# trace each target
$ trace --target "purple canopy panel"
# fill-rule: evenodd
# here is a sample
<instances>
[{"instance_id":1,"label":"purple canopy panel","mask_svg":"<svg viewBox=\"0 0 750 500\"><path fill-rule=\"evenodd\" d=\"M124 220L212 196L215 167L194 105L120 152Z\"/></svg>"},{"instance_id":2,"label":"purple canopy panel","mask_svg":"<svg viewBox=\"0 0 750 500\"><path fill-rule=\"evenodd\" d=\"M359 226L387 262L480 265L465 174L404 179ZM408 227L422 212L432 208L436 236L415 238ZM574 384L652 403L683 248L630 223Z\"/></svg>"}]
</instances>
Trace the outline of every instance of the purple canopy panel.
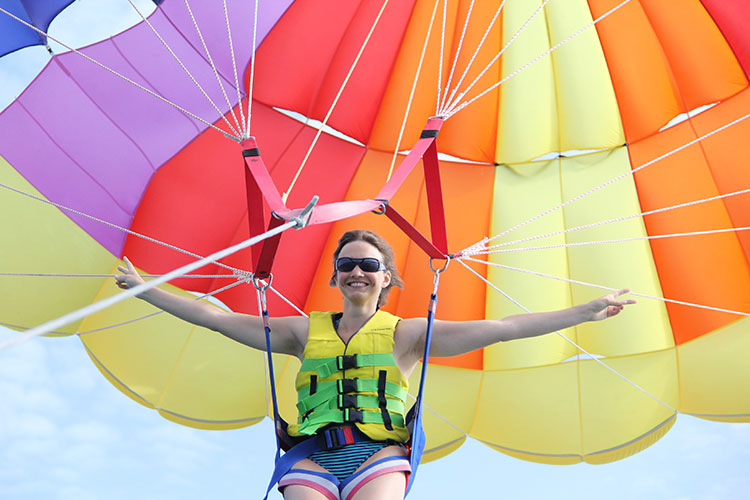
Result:
<instances>
[{"instance_id":1,"label":"purple canopy panel","mask_svg":"<svg viewBox=\"0 0 750 500\"><path fill-rule=\"evenodd\" d=\"M129 227L146 186L158 168L208 127L75 53L66 53L53 59L17 100L0 115L0 154L48 199L123 227ZM219 116L146 23L140 23L127 31L81 50L88 56L209 122L215 122ZM171 8L158 10L148 19L223 113L230 108L223 96L188 13L182 3L168 2ZM193 11L220 72L232 106L236 105L237 97L223 9L202 4ZM252 14L251 2L231 2L230 16L235 54L239 68L245 68L251 56ZM71 218L114 255L120 256L126 233L86 218L69 214ZM291 2L270 2L270 8L260 12L258 40L262 40ZM239 19L249 20L245 30L235 25Z\"/></svg>"}]
</instances>

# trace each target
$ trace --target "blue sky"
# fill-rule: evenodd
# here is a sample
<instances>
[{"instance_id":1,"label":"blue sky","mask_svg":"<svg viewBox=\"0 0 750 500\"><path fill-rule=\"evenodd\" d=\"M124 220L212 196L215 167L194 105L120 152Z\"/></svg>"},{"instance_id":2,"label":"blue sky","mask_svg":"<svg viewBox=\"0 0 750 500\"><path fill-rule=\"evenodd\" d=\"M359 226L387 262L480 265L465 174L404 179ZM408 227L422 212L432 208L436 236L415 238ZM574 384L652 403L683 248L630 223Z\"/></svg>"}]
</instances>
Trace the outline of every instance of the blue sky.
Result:
<instances>
[{"instance_id":1,"label":"blue sky","mask_svg":"<svg viewBox=\"0 0 750 500\"><path fill-rule=\"evenodd\" d=\"M214 498L261 498L271 470L274 446L270 420L244 430L215 432L190 429L165 420L120 393L103 378L89 360L78 338L38 338L0 352L0 499L21 499L176 498L191 499ZM608 465L545 466L513 459L471 440L449 457L422 466L411 500L442 498L571 498L744 499L750 497L750 425L716 423L680 415L673 429L652 447L628 459ZM77 46L88 44L110 32L118 31L136 19L126 0L79 0L54 23L50 32ZM0 109L10 102L47 60L46 50L38 47L24 50L0 61ZM14 334L0 327L0 342ZM75 28L80 21L101 31Z\"/></svg>"}]
</instances>

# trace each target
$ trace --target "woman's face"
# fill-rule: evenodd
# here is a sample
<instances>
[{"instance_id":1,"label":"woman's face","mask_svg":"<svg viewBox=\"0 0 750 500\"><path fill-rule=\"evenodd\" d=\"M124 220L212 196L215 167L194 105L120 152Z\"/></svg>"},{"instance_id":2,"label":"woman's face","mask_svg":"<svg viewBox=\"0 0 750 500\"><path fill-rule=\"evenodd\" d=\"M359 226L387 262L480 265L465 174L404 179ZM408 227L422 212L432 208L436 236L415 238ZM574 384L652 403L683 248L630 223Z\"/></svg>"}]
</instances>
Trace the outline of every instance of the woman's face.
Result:
<instances>
[{"instance_id":1,"label":"woman's face","mask_svg":"<svg viewBox=\"0 0 750 500\"><path fill-rule=\"evenodd\" d=\"M348 272L336 270L336 284L345 299L357 304L374 301L376 305L381 290L389 285L391 280L391 271L364 272L357 266ZM347 244L341 249L338 258L347 257L355 259L366 258L374 258L383 263L383 258L379 250L367 242L357 240Z\"/></svg>"}]
</instances>

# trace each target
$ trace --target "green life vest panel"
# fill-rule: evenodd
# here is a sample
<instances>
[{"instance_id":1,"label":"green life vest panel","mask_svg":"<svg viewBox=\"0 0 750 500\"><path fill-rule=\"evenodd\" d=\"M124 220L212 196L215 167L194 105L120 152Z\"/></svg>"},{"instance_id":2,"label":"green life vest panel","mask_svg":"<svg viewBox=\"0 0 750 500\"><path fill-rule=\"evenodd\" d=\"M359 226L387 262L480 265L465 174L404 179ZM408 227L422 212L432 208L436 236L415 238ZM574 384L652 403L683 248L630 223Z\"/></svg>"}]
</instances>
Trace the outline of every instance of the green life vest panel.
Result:
<instances>
[{"instance_id":1,"label":"green life vest panel","mask_svg":"<svg viewBox=\"0 0 750 500\"><path fill-rule=\"evenodd\" d=\"M312 435L319 429L333 423L352 423L365 434L374 440L392 440L405 443L409 438L409 431L405 426L406 404L408 381L397 365L393 356L395 327L401 319L385 311L377 311L346 344L338 336L333 323L334 312L314 312L310 314L308 337L304 352L304 360L296 379L299 417L296 424L289 425L287 432L292 436Z\"/></svg>"}]
</instances>

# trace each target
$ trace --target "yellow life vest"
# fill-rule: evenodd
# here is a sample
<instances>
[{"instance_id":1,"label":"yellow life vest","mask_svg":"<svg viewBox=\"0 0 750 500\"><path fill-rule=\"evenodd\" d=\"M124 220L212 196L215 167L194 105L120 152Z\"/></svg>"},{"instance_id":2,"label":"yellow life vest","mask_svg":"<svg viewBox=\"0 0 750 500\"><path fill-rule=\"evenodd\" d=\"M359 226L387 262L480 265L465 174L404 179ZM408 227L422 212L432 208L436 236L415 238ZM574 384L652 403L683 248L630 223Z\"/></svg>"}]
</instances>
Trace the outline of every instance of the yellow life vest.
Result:
<instances>
[{"instance_id":1,"label":"yellow life vest","mask_svg":"<svg viewBox=\"0 0 750 500\"><path fill-rule=\"evenodd\" d=\"M374 440L392 440L405 443L409 438L409 432L405 425L406 405L408 381L397 365L393 356L395 327L401 319L385 311L377 311L346 344L338 336L333 323L334 312L314 312L310 313L308 337L304 352L304 360L296 379L299 417L296 424L289 425L287 431L290 436L312 435L319 429L333 423L354 423L359 430Z\"/></svg>"}]
</instances>

